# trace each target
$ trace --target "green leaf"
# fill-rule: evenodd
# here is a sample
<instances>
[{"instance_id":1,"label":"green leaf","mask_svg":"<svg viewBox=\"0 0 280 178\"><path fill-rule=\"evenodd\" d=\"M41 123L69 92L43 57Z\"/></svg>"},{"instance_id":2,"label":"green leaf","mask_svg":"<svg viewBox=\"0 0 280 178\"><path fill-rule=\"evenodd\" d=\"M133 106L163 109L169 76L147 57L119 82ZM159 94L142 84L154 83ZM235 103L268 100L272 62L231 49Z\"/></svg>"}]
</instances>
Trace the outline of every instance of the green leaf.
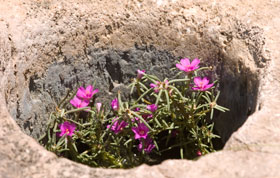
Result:
<instances>
[{"instance_id":1,"label":"green leaf","mask_svg":"<svg viewBox=\"0 0 280 178\"><path fill-rule=\"evenodd\" d=\"M63 117L65 115L75 112L81 111L90 110L90 107L85 107L81 108L73 109L62 114L64 115L60 116Z\"/></svg>"},{"instance_id":2,"label":"green leaf","mask_svg":"<svg viewBox=\"0 0 280 178\"><path fill-rule=\"evenodd\" d=\"M184 151L182 147L180 149L180 153L181 159L184 159Z\"/></svg>"},{"instance_id":3,"label":"green leaf","mask_svg":"<svg viewBox=\"0 0 280 178\"><path fill-rule=\"evenodd\" d=\"M182 98L180 99L187 100L176 87L169 85L168 88L170 88L174 90L174 92L175 90L177 94L180 94L178 95Z\"/></svg>"},{"instance_id":4,"label":"green leaf","mask_svg":"<svg viewBox=\"0 0 280 178\"><path fill-rule=\"evenodd\" d=\"M117 99L118 97L118 102L120 109L120 110L124 110L123 102L122 102L121 98L121 94L120 93L122 92L118 91L118 95Z\"/></svg>"},{"instance_id":5,"label":"green leaf","mask_svg":"<svg viewBox=\"0 0 280 178\"><path fill-rule=\"evenodd\" d=\"M169 95L167 90L164 90L166 98L167 104L167 110L170 111L170 100Z\"/></svg>"},{"instance_id":6,"label":"green leaf","mask_svg":"<svg viewBox=\"0 0 280 178\"><path fill-rule=\"evenodd\" d=\"M139 82L139 85L142 85L140 86L146 90L148 90L148 89L143 83Z\"/></svg>"},{"instance_id":7,"label":"green leaf","mask_svg":"<svg viewBox=\"0 0 280 178\"><path fill-rule=\"evenodd\" d=\"M120 120L120 116L119 118L115 118L114 122L113 120L112 123L110 125L105 131L100 138L100 140L104 140L103 139L107 133L108 133L111 128L113 124L119 120Z\"/></svg>"},{"instance_id":8,"label":"green leaf","mask_svg":"<svg viewBox=\"0 0 280 178\"><path fill-rule=\"evenodd\" d=\"M220 111L224 112L229 111L229 109L216 104L214 108Z\"/></svg>"},{"instance_id":9,"label":"green leaf","mask_svg":"<svg viewBox=\"0 0 280 178\"><path fill-rule=\"evenodd\" d=\"M202 67L196 70L197 72L201 70L211 69L208 67Z\"/></svg>"},{"instance_id":10,"label":"green leaf","mask_svg":"<svg viewBox=\"0 0 280 178\"><path fill-rule=\"evenodd\" d=\"M131 87L130 94L134 94L133 93L135 87L135 83L133 83L130 85L128 86Z\"/></svg>"},{"instance_id":11,"label":"green leaf","mask_svg":"<svg viewBox=\"0 0 280 178\"><path fill-rule=\"evenodd\" d=\"M159 81L161 80L157 77L153 75L145 74L147 75L142 76L150 80L154 83L157 81Z\"/></svg>"},{"instance_id":12,"label":"green leaf","mask_svg":"<svg viewBox=\"0 0 280 178\"><path fill-rule=\"evenodd\" d=\"M156 102L155 104L158 105L159 100L160 102L162 92L163 90L161 88L157 97Z\"/></svg>"},{"instance_id":13,"label":"green leaf","mask_svg":"<svg viewBox=\"0 0 280 178\"><path fill-rule=\"evenodd\" d=\"M163 118L162 121L166 128L169 128L168 124L166 122ZM172 124L174 124L173 122Z\"/></svg>"},{"instance_id":14,"label":"green leaf","mask_svg":"<svg viewBox=\"0 0 280 178\"><path fill-rule=\"evenodd\" d=\"M160 128L162 128L162 125L160 123L157 118L154 118L155 121Z\"/></svg>"},{"instance_id":15,"label":"green leaf","mask_svg":"<svg viewBox=\"0 0 280 178\"><path fill-rule=\"evenodd\" d=\"M219 90L216 96L214 101L217 102L218 99L220 94L220 92Z\"/></svg>"},{"instance_id":16,"label":"green leaf","mask_svg":"<svg viewBox=\"0 0 280 178\"><path fill-rule=\"evenodd\" d=\"M136 112L132 111L131 112L131 113L142 121L150 130L151 131L155 132L154 131L154 129L141 117L143 116L138 115Z\"/></svg>"},{"instance_id":17,"label":"green leaf","mask_svg":"<svg viewBox=\"0 0 280 178\"><path fill-rule=\"evenodd\" d=\"M126 145L134 140L132 139L131 138L127 140L124 144L124 146L128 146Z\"/></svg>"},{"instance_id":18,"label":"green leaf","mask_svg":"<svg viewBox=\"0 0 280 178\"><path fill-rule=\"evenodd\" d=\"M159 150L159 148L157 143L154 139L154 144L157 150Z\"/></svg>"},{"instance_id":19,"label":"green leaf","mask_svg":"<svg viewBox=\"0 0 280 178\"><path fill-rule=\"evenodd\" d=\"M184 79L174 79L169 81L168 83L170 84L174 83L179 82L189 81L191 79L186 78Z\"/></svg>"},{"instance_id":20,"label":"green leaf","mask_svg":"<svg viewBox=\"0 0 280 178\"><path fill-rule=\"evenodd\" d=\"M154 89L152 88L151 88L145 92L134 102L135 104L139 102L143 97L151 91Z\"/></svg>"},{"instance_id":21,"label":"green leaf","mask_svg":"<svg viewBox=\"0 0 280 178\"><path fill-rule=\"evenodd\" d=\"M210 117L211 121L213 119L214 109L213 108L211 110Z\"/></svg>"},{"instance_id":22,"label":"green leaf","mask_svg":"<svg viewBox=\"0 0 280 178\"><path fill-rule=\"evenodd\" d=\"M211 101L208 95L207 96L203 95L202 97L209 103L211 103Z\"/></svg>"},{"instance_id":23,"label":"green leaf","mask_svg":"<svg viewBox=\"0 0 280 178\"><path fill-rule=\"evenodd\" d=\"M56 132L53 131L52 139L52 143L55 144L56 144ZM57 128L57 122L56 122L53 130L56 130Z\"/></svg>"}]
</instances>

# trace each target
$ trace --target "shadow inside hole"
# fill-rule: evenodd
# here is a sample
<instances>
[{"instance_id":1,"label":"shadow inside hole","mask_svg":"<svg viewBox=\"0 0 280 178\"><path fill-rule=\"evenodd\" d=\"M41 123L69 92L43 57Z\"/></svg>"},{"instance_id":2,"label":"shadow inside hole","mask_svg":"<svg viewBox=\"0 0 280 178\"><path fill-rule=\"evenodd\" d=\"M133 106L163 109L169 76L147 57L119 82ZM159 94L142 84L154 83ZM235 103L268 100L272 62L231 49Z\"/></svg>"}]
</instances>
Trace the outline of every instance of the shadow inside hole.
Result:
<instances>
[{"instance_id":1,"label":"shadow inside hole","mask_svg":"<svg viewBox=\"0 0 280 178\"><path fill-rule=\"evenodd\" d=\"M249 115L255 112L256 108L257 100L259 85L259 78L257 74L252 72L241 64L239 66L239 72L236 71L232 72L227 72L217 71L217 73L220 77L219 85L219 89L221 92L220 96L218 100L219 105L221 105L230 109L230 112L226 112L224 113L220 112L216 112L214 116L215 128L216 134L220 135L222 139L215 139L214 144L216 149L222 149L225 144L232 134L234 132L245 123ZM222 66L222 70L226 68Z\"/></svg>"},{"instance_id":2,"label":"shadow inside hole","mask_svg":"<svg viewBox=\"0 0 280 178\"><path fill-rule=\"evenodd\" d=\"M170 68L175 67L176 61L183 57L174 56L167 51L158 50L152 46L149 47L137 47L129 50L123 51L111 49L96 49L89 51L88 60L80 60L74 57L68 58L61 62L55 62L49 66L43 77L39 77L35 75L30 78L30 83L29 87L24 89L24 95L19 99L17 108L10 108L11 111L17 111L11 113L25 132L35 138L39 138L45 131L47 120L51 111L55 110L56 105L66 94L66 89L73 90L82 85L86 86L95 82L95 87L102 91L97 94L97 102L109 103L116 95L117 91L120 89L126 93L127 88L125 87L136 74L137 69L144 69L149 73L155 74L161 79L172 76L177 72L170 72ZM205 63L208 61L214 60L216 67L212 73L208 74L212 80L217 79L219 80L218 88L221 92L220 98L218 104L230 109L230 112L222 113L215 110L215 132L222 137L213 141L216 149L222 149L231 134L235 131L246 121L247 117L255 111L259 83L255 74L241 64L239 66L239 72L234 71L237 70L224 62L234 60L234 55L230 58L218 54L214 54L215 57L209 57ZM162 156L161 162L166 159L179 158L178 155L173 154L173 150ZM28 118L28 124L26 124L26 118Z\"/></svg>"}]
</instances>

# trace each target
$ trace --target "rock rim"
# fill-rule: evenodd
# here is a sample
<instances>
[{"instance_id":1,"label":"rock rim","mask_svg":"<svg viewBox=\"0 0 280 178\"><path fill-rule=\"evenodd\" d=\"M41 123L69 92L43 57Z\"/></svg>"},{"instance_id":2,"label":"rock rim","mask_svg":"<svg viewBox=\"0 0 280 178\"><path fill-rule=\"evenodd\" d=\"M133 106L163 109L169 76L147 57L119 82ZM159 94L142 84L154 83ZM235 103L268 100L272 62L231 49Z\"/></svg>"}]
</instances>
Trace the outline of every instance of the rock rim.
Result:
<instances>
[{"instance_id":1,"label":"rock rim","mask_svg":"<svg viewBox=\"0 0 280 178\"><path fill-rule=\"evenodd\" d=\"M0 76L1 83L0 92L0 117L1 121L0 130L0 177L7 177L141 177L145 176L154 177L280 177L279 165L280 161L280 122L279 118L280 96L279 86L280 66L279 52L280 40L279 28L280 20L280 3L276 1L223 1L163 1L108 1L94 2L85 0L75 1L22 1L8 0L1 3L0 8ZM18 88L28 85L28 79L36 72L39 76L51 62L62 60L68 56L86 56L85 49L111 47L124 50L135 46L150 45L169 51L178 56L194 56L196 52L202 54L188 46L188 41L195 43L204 33L213 35L211 44L219 43L228 54L227 47L235 42L247 48L261 45L261 51L253 50L257 62L247 64L252 70L262 68L264 72L260 74L260 90L258 98L257 111L249 117L243 126L233 134L222 151L203 156L198 161L178 160L168 160L159 165L153 166L144 165L127 170L92 168L58 157L44 149L32 138L24 134L10 114L8 110L18 99L23 94ZM264 38L264 43L258 38L254 39L252 33L261 33ZM238 32L238 29L250 29L250 31ZM217 38L222 36L218 33L225 33L224 38ZM186 29L184 25L189 25Z\"/></svg>"}]
</instances>

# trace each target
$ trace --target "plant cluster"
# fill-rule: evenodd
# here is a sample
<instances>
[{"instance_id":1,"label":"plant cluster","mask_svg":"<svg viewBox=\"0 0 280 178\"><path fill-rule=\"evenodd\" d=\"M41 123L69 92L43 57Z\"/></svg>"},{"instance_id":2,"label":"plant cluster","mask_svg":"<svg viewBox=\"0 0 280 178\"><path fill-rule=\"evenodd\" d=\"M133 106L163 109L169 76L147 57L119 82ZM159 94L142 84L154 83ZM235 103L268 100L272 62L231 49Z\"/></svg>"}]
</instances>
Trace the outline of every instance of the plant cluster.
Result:
<instances>
[{"instance_id":1,"label":"plant cluster","mask_svg":"<svg viewBox=\"0 0 280 178\"><path fill-rule=\"evenodd\" d=\"M66 157L72 160L95 167L128 168L136 166L143 163L152 164L160 163L164 159L173 158L192 159L205 154L215 151L212 143L212 139L218 136L213 133L213 129L214 123L212 122L214 109L224 112L229 110L217 104L217 100L219 96L219 92L214 90L216 81L210 83L206 76L202 78L197 74L203 73L200 71L209 69L206 67L199 68L200 60L198 59L190 60L186 58L180 61L175 67L180 70L177 75L172 79L167 79L161 80L156 76L147 74L145 70L139 70L136 78L132 80L130 86L132 99L128 101L124 101L119 91L117 98L113 99L110 106L106 106L101 103L94 103L93 99L99 91L90 85L85 88L81 87L74 93L75 97L67 95L57 107L56 111L51 113L47 127L47 133L39 140L47 149L56 153L57 155ZM68 110L65 108L70 103L74 109Z\"/></svg>"}]
</instances>

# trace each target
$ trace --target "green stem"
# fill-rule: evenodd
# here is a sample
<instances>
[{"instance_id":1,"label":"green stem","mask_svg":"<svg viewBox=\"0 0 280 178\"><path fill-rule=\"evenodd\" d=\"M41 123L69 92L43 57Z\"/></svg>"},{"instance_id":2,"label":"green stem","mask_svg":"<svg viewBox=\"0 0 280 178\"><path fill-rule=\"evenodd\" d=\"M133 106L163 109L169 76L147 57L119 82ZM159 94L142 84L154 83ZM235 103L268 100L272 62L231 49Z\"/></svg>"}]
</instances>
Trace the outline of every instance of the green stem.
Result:
<instances>
[{"instance_id":1,"label":"green stem","mask_svg":"<svg viewBox=\"0 0 280 178\"><path fill-rule=\"evenodd\" d=\"M151 128L149 124L142 118L143 117L139 115L135 112L131 111L131 113L142 121L150 130L154 132L155 130Z\"/></svg>"},{"instance_id":2,"label":"green stem","mask_svg":"<svg viewBox=\"0 0 280 178\"><path fill-rule=\"evenodd\" d=\"M67 114L73 113L74 112L83 111L87 109L90 109L90 107L85 107L81 108L75 109L65 112L62 117Z\"/></svg>"}]
</instances>

